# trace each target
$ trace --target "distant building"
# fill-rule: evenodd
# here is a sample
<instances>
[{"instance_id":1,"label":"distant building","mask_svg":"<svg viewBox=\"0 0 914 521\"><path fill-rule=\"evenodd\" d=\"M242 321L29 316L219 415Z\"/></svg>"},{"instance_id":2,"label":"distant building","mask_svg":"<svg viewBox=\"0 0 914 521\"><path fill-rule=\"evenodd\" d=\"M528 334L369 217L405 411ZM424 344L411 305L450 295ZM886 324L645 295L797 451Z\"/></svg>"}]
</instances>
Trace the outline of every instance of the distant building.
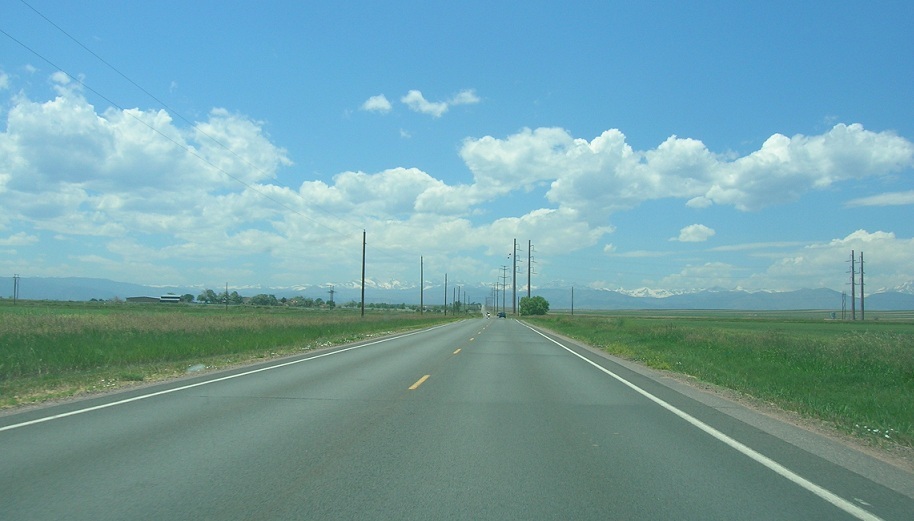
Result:
<instances>
[{"instance_id":1,"label":"distant building","mask_svg":"<svg viewBox=\"0 0 914 521\"><path fill-rule=\"evenodd\" d=\"M127 297L125 302L132 303L158 303L161 299L154 297L141 296L139 297Z\"/></svg>"},{"instance_id":2,"label":"distant building","mask_svg":"<svg viewBox=\"0 0 914 521\"><path fill-rule=\"evenodd\" d=\"M164 296L156 297L143 296L135 297L127 297L126 300L129 303L177 303L181 302L181 297L177 295L162 295Z\"/></svg>"}]
</instances>

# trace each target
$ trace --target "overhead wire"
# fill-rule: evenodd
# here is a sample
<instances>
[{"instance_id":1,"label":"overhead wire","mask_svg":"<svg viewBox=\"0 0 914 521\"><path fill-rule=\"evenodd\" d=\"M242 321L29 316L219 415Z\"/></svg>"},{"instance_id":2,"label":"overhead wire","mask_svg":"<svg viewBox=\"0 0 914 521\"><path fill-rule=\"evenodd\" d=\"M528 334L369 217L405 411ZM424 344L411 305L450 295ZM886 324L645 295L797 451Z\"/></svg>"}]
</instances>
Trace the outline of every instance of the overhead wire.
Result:
<instances>
[{"instance_id":1,"label":"overhead wire","mask_svg":"<svg viewBox=\"0 0 914 521\"><path fill-rule=\"evenodd\" d=\"M84 50L154 101L164 109L246 165L261 174L267 173L253 164L216 138L210 135L194 123L125 74L26 1L20 0L21 3ZM249 183L229 173L182 143L165 134L131 113L127 113L148 128L185 150L190 154L262 197L291 212L302 217L311 222L342 237L352 240L353 234L343 232L311 217L275 198ZM64 73L71 79L125 113L124 108L47 58L38 52L0 28L0 32L50 65ZM361 228L364 237L366 226L357 226L338 215L327 213L327 216L356 230ZM381 249L378 254L391 260L400 260Z\"/></svg>"},{"instance_id":2,"label":"overhead wire","mask_svg":"<svg viewBox=\"0 0 914 521\"><path fill-rule=\"evenodd\" d=\"M159 135L183 149L188 153L255 193L285 209L311 222L336 234L348 238L350 235L317 220L273 197L255 186L228 172L181 142L166 134L135 115L63 68L57 65L48 58L1 28L2 34L54 68L65 74L69 78ZM24 0L19 1L72 41L121 77L153 100L175 117L189 125L197 132L253 170L266 176L266 172L243 157L215 137L207 133L196 124L151 93L81 42ZM361 228L336 215L330 217L356 229Z\"/></svg>"},{"instance_id":3,"label":"overhead wire","mask_svg":"<svg viewBox=\"0 0 914 521\"><path fill-rule=\"evenodd\" d=\"M86 89L136 120L160 136L173 143L212 168L276 205L342 237L352 239L352 235L341 231L309 216L279 200L257 187L230 173L183 143L166 134L125 109L102 93L55 63L6 31L0 28L1 33L74 81ZM165 110L244 164L261 174L267 174L264 170L253 164L217 138L209 134L158 97L142 86L68 32L25 0L20 0L21 3L70 40L144 94ZM338 215L328 214L327 216L354 229L365 231L365 226L357 226ZM377 253L381 257L386 257L391 260L400 260L382 249Z\"/></svg>"}]
</instances>

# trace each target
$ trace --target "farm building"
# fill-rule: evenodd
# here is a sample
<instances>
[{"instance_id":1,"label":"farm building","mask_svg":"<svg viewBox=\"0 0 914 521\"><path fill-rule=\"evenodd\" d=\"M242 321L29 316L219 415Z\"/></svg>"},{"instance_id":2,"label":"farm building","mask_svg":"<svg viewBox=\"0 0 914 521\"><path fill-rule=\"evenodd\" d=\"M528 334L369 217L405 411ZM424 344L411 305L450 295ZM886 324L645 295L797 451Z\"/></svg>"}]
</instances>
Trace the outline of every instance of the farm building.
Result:
<instances>
[{"instance_id":1,"label":"farm building","mask_svg":"<svg viewBox=\"0 0 914 521\"><path fill-rule=\"evenodd\" d=\"M129 303L177 303L181 301L180 296L176 295L162 295L164 296L156 297L143 296L135 297L127 297L126 300Z\"/></svg>"},{"instance_id":2,"label":"farm building","mask_svg":"<svg viewBox=\"0 0 914 521\"><path fill-rule=\"evenodd\" d=\"M142 296L140 297L127 297L126 300L129 303L158 303L160 298L152 297Z\"/></svg>"}]
</instances>

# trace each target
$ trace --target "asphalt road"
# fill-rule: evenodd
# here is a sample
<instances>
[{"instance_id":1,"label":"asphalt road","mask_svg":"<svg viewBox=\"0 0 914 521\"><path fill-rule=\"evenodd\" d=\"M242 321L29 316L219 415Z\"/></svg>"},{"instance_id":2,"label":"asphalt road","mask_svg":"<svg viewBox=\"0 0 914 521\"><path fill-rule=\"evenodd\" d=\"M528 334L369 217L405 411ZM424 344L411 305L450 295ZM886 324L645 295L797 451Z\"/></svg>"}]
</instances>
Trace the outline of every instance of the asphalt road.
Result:
<instances>
[{"instance_id":1,"label":"asphalt road","mask_svg":"<svg viewBox=\"0 0 914 521\"><path fill-rule=\"evenodd\" d=\"M914 499L782 439L658 381L563 340L558 343L512 319L473 319L414 334L313 353L302 357L0 417L0 516L1 520L284 519L531 519L822 520L863 519L908 520L914 518Z\"/></svg>"}]
</instances>

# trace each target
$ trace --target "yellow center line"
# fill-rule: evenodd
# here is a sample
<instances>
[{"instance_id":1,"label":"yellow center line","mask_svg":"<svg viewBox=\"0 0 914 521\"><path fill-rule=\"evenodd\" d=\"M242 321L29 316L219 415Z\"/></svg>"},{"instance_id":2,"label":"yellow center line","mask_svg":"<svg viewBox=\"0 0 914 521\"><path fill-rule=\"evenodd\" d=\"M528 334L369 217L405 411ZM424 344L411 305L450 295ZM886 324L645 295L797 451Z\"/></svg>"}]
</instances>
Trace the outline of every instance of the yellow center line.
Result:
<instances>
[{"instance_id":1,"label":"yellow center line","mask_svg":"<svg viewBox=\"0 0 914 521\"><path fill-rule=\"evenodd\" d=\"M410 385L409 390L415 390L430 377L430 375L426 375L421 378L415 383L411 386Z\"/></svg>"},{"instance_id":2,"label":"yellow center line","mask_svg":"<svg viewBox=\"0 0 914 521\"><path fill-rule=\"evenodd\" d=\"M458 348L452 353L455 355L459 353L460 353L461 349L462 348Z\"/></svg>"}]
</instances>

